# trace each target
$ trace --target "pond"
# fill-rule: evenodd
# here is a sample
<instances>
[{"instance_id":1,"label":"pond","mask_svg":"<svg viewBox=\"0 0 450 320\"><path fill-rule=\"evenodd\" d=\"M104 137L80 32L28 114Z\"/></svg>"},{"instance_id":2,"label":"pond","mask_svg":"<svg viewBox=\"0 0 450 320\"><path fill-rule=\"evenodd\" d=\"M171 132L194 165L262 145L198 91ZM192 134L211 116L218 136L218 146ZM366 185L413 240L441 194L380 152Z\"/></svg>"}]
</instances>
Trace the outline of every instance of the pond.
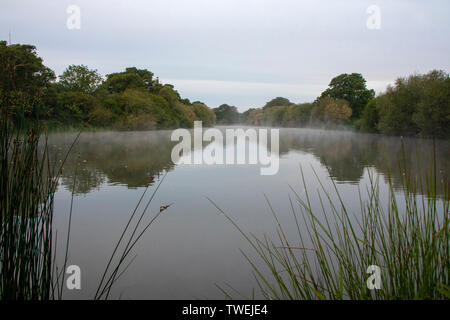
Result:
<instances>
[{"instance_id":1,"label":"pond","mask_svg":"<svg viewBox=\"0 0 450 320\"><path fill-rule=\"evenodd\" d=\"M279 169L276 175L261 175L259 164L207 165L175 165L171 159L172 148L177 144L170 139L172 131L124 132L104 132L82 133L66 162L55 199L54 225L57 230L59 264L63 255L71 200L73 191L73 210L68 265L77 265L81 268L82 280L81 290L66 290L64 298L77 299L90 298L94 295L106 264L130 216L143 193L148 188L145 199L149 198L163 176L165 177L149 207L144 221L148 221L159 212L161 206L170 205L144 234L129 257L135 259L114 287L111 297L125 299L224 299L224 294L216 287L231 288L250 298L254 289L258 298L258 288L250 265L240 250L252 257L256 257L249 244L230 222L214 207L209 198L234 219L244 231L259 236L275 237L276 224L266 198L284 226L287 234L296 233L289 198L295 190L300 196L304 191L301 170L308 188L313 195L321 186L332 193L334 181L347 207L356 217L360 208L360 193L364 195L371 176L379 178L380 189L386 191L389 176L397 192L401 193L401 175L398 169L400 159L415 175L424 177L435 153L438 180L448 181L450 166L450 142L442 140L418 139L354 133L350 131L339 131L312 129L279 128ZM77 134L70 133L49 135L49 145L52 155L61 160ZM313 207L321 211L319 200L315 197ZM442 193L438 186L437 194Z\"/></svg>"}]
</instances>

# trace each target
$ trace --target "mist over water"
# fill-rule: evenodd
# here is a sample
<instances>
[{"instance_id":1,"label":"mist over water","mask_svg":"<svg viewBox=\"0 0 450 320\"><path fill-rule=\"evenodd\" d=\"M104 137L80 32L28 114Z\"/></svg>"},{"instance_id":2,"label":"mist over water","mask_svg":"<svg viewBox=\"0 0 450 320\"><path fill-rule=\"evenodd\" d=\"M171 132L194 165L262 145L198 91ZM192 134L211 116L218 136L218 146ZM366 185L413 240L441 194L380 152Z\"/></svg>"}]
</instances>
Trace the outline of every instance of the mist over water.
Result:
<instances>
[{"instance_id":1,"label":"mist over water","mask_svg":"<svg viewBox=\"0 0 450 320\"><path fill-rule=\"evenodd\" d=\"M113 297L131 298L168 299L225 298L215 285L228 283L241 292L250 296L253 288L257 289L250 266L239 250L254 255L246 241L206 198L210 198L235 219L243 229L256 235L274 235L275 226L273 217L264 198L265 193L288 231L294 229L288 195L292 193L291 187L301 195L304 187L301 181L300 166L303 170L308 190L315 192L320 188L316 174L327 190L332 190L331 177L335 180L345 203L356 216L360 206L358 190L364 191L369 182L369 173L380 176L380 190L387 192L386 180L389 175L401 194L401 178L398 167L401 160L418 177L423 177L429 168L435 151L438 179L448 182L450 166L450 142L442 140L416 139L354 133L350 131L329 131L314 129L300 129L280 128L280 171L274 176L260 176L260 165L174 165L171 160L171 151L176 142L170 141L171 131L83 133L66 163L55 199L55 226L58 231L58 251L63 249L72 189L75 193L68 264L80 265L82 272L82 291L66 291L66 298L88 298L93 296L102 272L123 228L144 190L148 185L150 194L163 174L168 173L149 209L149 215L153 216L162 205L173 204L146 233L135 250L136 258L114 289ZM49 138L50 151L55 159L61 159L77 134L51 134ZM320 204L317 198L312 206L320 211ZM402 160L402 149L407 156Z\"/></svg>"}]
</instances>

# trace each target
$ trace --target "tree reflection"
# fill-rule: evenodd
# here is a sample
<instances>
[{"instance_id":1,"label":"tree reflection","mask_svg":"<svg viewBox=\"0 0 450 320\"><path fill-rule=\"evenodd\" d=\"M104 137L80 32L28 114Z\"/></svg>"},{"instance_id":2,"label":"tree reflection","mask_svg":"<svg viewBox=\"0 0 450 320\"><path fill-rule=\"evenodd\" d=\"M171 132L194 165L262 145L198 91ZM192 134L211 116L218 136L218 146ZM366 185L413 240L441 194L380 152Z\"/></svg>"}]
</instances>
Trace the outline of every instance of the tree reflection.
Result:
<instances>
[{"instance_id":1,"label":"tree reflection","mask_svg":"<svg viewBox=\"0 0 450 320\"><path fill-rule=\"evenodd\" d=\"M71 191L76 180L74 191L77 194L86 194L106 183L118 185L125 185L129 188L145 187L153 183L162 171L170 171L174 166L171 160L171 151L176 142L170 142L170 131L156 131L152 132L117 132L83 133L65 164L61 180L61 184ZM51 152L61 161L70 144L74 140L75 135L60 134L51 136L50 143Z\"/></svg>"},{"instance_id":2,"label":"tree reflection","mask_svg":"<svg viewBox=\"0 0 450 320\"><path fill-rule=\"evenodd\" d=\"M285 155L290 152L304 152L314 155L322 165L328 167L331 176L337 183L358 183L364 175L365 168L373 167L386 178L390 175L395 186L400 188L402 179L398 164L404 165L419 178L425 179L427 171L433 163L433 153L436 152L437 179L448 182L448 171L450 167L450 142L443 140L437 140L434 148L432 140L394 137L338 131L310 129L294 129L282 128L280 132L280 155ZM124 185L130 188L147 187L164 171L171 171L174 167L171 158L172 149L177 142L170 141L171 131L153 131L149 132L111 132L83 133L65 165L60 183L69 190L72 190L75 179L76 183L74 190L76 194L86 194L106 183ZM76 134L53 134L49 140L50 151L57 161L61 160L75 138ZM440 194L439 185L436 193Z\"/></svg>"},{"instance_id":3,"label":"tree reflection","mask_svg":"<svg viewBox=\"0 0 450 320\"><path fill-rule=\"evenodd\" d=\"M304 129L280 129L280 154L285 154L291 151L300 151L312 154L325 166L329 168L330 175L339 183L358 183L363 176L365 167L373 167L387 179L390 175L396 188L400 188L402 179L400 166L407 168L417 179L421 179L425 183L427 174L434 165L433 155L436 154L436 171L437 181L443 181L448 187L450 162L450 142L445 140L436 140L415 138L406 138L367 134L354 133L347 131L335 131ZM441 193L439 184L436 193Z\"/></svg>"}]
</instances>

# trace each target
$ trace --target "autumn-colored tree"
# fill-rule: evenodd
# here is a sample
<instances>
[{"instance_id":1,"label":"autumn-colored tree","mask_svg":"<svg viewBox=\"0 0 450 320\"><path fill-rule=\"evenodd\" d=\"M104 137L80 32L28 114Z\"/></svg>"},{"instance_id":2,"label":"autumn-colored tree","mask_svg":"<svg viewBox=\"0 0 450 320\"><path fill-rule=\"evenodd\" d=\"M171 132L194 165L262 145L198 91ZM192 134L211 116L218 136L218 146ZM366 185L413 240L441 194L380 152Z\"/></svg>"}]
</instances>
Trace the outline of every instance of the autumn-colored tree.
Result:
<instances>
[{"instance_id":1,"label":"autumn-colored tree","mask_svg":"<svg viewBox=\"0 0 450 320\"><path fill-rule=\"evenodd\" d=\"M338 124L345 124L350 118L352 114L352 110L349 106L349 103L345 100L325 97L316 101L314 107L311 112L311 122L315 123Z\"/></svg>"}]
</instances>

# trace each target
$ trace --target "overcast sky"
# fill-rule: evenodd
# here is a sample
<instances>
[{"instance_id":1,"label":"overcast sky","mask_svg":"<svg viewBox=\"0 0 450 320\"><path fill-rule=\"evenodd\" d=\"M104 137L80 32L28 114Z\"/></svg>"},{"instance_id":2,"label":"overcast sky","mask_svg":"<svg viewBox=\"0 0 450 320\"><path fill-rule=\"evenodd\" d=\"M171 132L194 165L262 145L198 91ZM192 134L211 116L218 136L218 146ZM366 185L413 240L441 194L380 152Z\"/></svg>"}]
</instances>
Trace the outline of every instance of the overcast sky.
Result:
<instances>
[{"instance_id":1,"label":"overcast sky","mask_svg":"<svg viewBox=\"0 0 450 320\"><path fill-rule=\"evenodd\" d=\"M295 102L310 102L325 89L332 78L341 73L361 72L368 82L368 86L380 92L396 78L416 72L424 73L436 68L450 71L450 0L317 0L311 1L289 0L94 0L85 1L70 0L0 0L0 40L8 40L10 30L13 43L34 44L45 63L59 75L69 64L84 64L104 74L121 71L130 66L149 69L165 83L172 83L184 98L206 102L212 108L224 103L237 106L242 112L250 107L260 107L273 97L284 96ZM70 15L66 11L69 4L80 7L81 29L67 29L67 20ZM369 29L367 7L377 4L381 14L381 29Z\"/></svg>"}]
</instances>

